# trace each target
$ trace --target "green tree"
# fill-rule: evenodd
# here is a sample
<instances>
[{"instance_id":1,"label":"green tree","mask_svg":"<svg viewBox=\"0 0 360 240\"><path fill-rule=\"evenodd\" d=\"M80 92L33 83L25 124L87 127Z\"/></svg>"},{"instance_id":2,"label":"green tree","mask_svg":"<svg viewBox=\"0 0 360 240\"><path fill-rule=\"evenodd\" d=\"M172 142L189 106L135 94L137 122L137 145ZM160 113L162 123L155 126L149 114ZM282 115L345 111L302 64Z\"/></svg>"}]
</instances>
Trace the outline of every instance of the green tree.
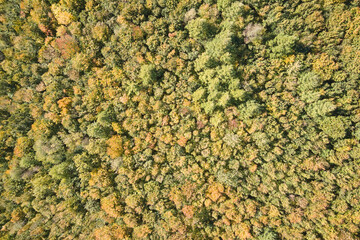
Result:
<instances>
[{"instance_id":1,"label":"green tree","mask_svg":"<svg viewBox=\"0 0 360 240\"><path fill-rule=\"evenodd\" d=\"M206 19L201 18L197 18L188 22L188 23L186 26L189 32L189 36L199 41L209 40L213 35L214 37L215 30L214 26L209 23Z\"/></svg>"},{"instance_id":2,"label":"green tree","mask_svg":"<svg viewBox=\"0 0 360 240\"><path fill-rule=\"evenodd\" d=\"M341 139L345 137L347 128L347 124L344 118L342 117L325 117L324 119L320 121L320 127L324 132L326 134L330 137L336 140L339 139Z\"/></svg>"},{"instance_id":3,"label":"green tree","mask_svg":"<svg viewBox=\"0 0 360 240\"><path fill-rule=\"evenodd\" d=\"M142 83L144 86L148 86L152 84L153 84L159 80L160 74L159 76L159 72L156 68L155 65L151 64L146 64L148 65L142 65L140 71L139 76L142 81Z\"/></svg>"},{"instance_id":4,"label":"green tree","mask_svg":"<svg viewBox=\"0 0 360 240\"><path fill-rule=\"evenodd\" d=\"M91 124L87 127L87 133L90 137L97 138L108 138L110 135L110 130L112 130L108 127L106 127L102 126L99 122L95 122Z\"/></svg>"},{"instance_id":5,"label":"green tree","mask_svg":"<svg viewBox=\"0 0 360 240\"><path fill-rule=\"evenodd\" d=\"M270 56L274 58L277 58L286 56L295 52L295 45L297 40L296 36L287 35L283 33L279 33L273 40L269 41L269 45L271 49L271 53Z\"/></svg>"}]
</instances>

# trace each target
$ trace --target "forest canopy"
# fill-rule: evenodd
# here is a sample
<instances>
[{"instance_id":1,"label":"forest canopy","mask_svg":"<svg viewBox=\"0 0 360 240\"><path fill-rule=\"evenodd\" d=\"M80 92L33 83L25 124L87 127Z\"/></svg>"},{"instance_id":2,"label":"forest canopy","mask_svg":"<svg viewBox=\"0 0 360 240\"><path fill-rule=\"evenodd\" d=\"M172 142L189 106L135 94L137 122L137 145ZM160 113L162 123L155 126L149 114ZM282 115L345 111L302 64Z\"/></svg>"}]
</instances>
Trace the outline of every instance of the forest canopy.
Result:
<instances>
[{"instance_id":1,"label":"forest canopy","mask_svg":"<svg viewBox=\"0 0 360 240\"><path fill-rule=\"evenodd\" d=\"M98 240L119 239L246 239L273 240L280 239L339 240L360 239L360 0L55 0L0 0L0 239L94 239Z\"/></svg>"}]
</instances>

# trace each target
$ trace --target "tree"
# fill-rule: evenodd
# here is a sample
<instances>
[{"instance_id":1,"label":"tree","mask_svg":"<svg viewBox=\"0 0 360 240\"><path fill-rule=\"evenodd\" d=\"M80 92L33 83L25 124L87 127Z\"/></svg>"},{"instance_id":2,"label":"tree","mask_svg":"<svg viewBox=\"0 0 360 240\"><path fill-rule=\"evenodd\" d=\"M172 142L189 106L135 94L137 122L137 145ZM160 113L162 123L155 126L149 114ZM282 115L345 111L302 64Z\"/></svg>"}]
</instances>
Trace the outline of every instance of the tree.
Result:
<instances>
[{"instance_id":1,"label":"tree","mask_svg":"<svg viewBox=\"0 0 360 240\"><path fill-rule=\"evenodd\" d=\"M346 134L347 126L345 119L342 117L325 117L324 119L320 121L320 127L324 132L326 134L330 137L336 140L344 138Z\"/></svg>"},{"instance_id":2,"label":"tree","mask_svg":"<svg viewBox=\"0 0 360 240\"><path fill-rule=\"evenodd\" d=\"M62 142L58 137L54 136L50 139L46 140L37 140L34 144L34 148L36 155L37 160L38 160L44 163L57 164L61 163L65 158L65 154L64 156L65 151L64 146Z\"/></svg>"},{"instance_id":3,"label":"tree","mask_svg":"<svg viewBox=\"0 0 360 240\"><path fill-rule=\"evenodd\" d=\"M92 34L94 38L98 41L103 41L107 39L109 33L109 29L107 25L106 24L102 22L98 22L94 27L92 30Z\"/></svg>"},{"instance_id":4,"label":"tree","mask_svg":"<svg viewBox=\"0 0 360 240\"><path fill-rule=\"evenodd\" d=\"M151 64L146 64L148 65L143 65L140 70L139 76L142 81L142 83L144 86L148 86L158 81L159 77L160 77L159 73L156 69L155 65Z\"/></svg>"},{"instance_id":5,"label":"tree","mask_svg":"<svg viewBox=\"0 0 360 240\"><path fill-rule=\"evenodd\" d=\"M262 107L261 109L261 105L254 100L250 100L243 104L242 105L240 112L240 116L244 119L249 119L261 113Z\"/></svg>"},{"instance_id":6,"label":"tree","mask_svg":"<svg viewBox=\"0 0 360 240\"><path fill-rule=\"evenodd\" d=\"M53 4L52 6L51 4L51 9L55 16L55 17L59 24L67 25L74 21L75 21L75 17L67 7L63 5L59 4Z\"/></svg>"},{"instance_id":7,"label":"tree","mask_svg":"<svg viewBox=\"0 0 360 240\"><path fill-rule=\"evenodd\" d=\"M277 58L286 56L292 53L294 53L295 49L295 45L297 40L296 36L287 35L283 33L279 33L273 40L269 41L269 45L272 53L269 55L273 58Z\"/></svg>"},{"instance_id":8,"label":"tree","mask_svg":"<svg viewBox=\"0 0 360 240\"><path fill-rule=\"evenodd\" d=\"M214 37L215 30L214 26L211 25L206 19L200 18L195 18L197 19L190 20L186 26L189 32L189 36L199 41L202 41L210 39L213 35Z\"/></svg>"},{"instance_id":9,"label":"tree","mask_svg":"<svg viewBox=\"0 0 360 240\"><path fill-rule=\"evenodd\" d=\"M336 105L335 105L329 100L324 99L311 104L309 106L307 111L310 116L314 118L320 117L324 117L328 115L335 110L336 110Z\"/></svg>"},{"instance_id":10,"label":"tree","mask_svg":"<svg viewBox=\"0 0 360 240\"><path fill-rule=\"evenodd\" d=\"M51 176L55 179L60 180L62 179L71 177L72 174L71 173L73 169L73 163L69 162L63 162L61 163L56 165L51 168L49 172L50 176Z\"/></svg>"},{"instance_id":11,"label":"tree","mask_svg":"<svg viewBox=\"0 0 360 240\"><path fill-rule=\"evenodd\" d=\"M244 42L247 44L254 41L258 39L261 39L261 35L263 34L264 28L261 26L263 25L257 24L249 23L246 27L243 32L244 38Z\"/></svg>"},{"instance_id":12,"label":"tree","mask_svg":"<svg viewBox=\"0 0 360 240\"><path fill-rule=\"evenodd\" d=\"M90 137L97 138L105 138L109 137L110 131L110 129L111 128L102 126L99 122L95 122L91 124L90 124L87 129L87 133Z\"/></svg>"}]
</instances>

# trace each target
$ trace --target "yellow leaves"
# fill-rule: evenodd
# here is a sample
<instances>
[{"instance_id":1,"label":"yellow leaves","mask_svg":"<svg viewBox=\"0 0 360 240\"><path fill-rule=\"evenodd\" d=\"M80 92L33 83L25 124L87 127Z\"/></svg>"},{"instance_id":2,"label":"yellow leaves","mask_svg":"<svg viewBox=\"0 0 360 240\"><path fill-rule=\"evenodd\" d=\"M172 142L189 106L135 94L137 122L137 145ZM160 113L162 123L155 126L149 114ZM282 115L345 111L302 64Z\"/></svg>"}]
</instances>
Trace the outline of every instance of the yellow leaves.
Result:
<instances>
[{"instance_id":1,"label":"yellow leaves","mask_svg":"<svg viewBox=\"0 0 360 240\"><path fill-rule=\"evenodd\" d=\"M125 93L124 95L120 97L120 102L124 104L128 104L127 103L129 99L129 98Z\"/></svg>"},{"instance_id":2,"label":"yellow leaves","mask_svg":"<svg viewBox=\"0 0 360 240\"><path fill-rule=\"evenodd\" d=\"M249 151L245 153L244 158L245 160L246 158L246 161L250 163L251 162L257 158L258 156L259 150L256 148L253 147L249 148Z\"/></svg>"},{"instance_id":3,"label":"yellow leaves","mask_svg":"<svg viewBox=\"0 0 360 240\"><path fill-rule=\"evenodd\" d=\"M247 199L244 203L245 211L246 209L246 214L245 216L253 218L255 215L257 211L257 202Z\"/></svg>"},{"instance_id":4,"label":"yellow leaves","mask_svg":"<svg viewBox=\"0 0 360 240\"><path fill-rule=\"evenodd\" d=\"M55 4L54 3L51 7L52 12L54 13L55 17L59 24L67 25L74 21L75 19L75 17L66 9L61 5Z\"/></svg>"},{"instance_id":5,"label":"yellow leaves","mask_svg":"<svg viewBox=\"0 0 360 240\"><path fill-rule=\"evenodd\" d=\"M183 207L182 210L183 214L188 218L193 218L194 212L194 206L190 205L187 205Z\"/></svg>"},{"instance_id":6,"label":"yellow leaves","mask_svg":"<svg viewBox=\"0 0 360 240\"><path fill-rule=\"evenodd\" d=\"M360 223L360 211L355 211L357 212L353 212L355 213L351 216L353 223L359 225Z\"/></svg>"},{"instance_id":7,"label":"yellow leaves","mask_svg":"<svg viewBox=\"0 0 360 240\"><path fill-rule=\"evenodd\" d=\"M154 57L151 52L146 52L145 55L146 61L147 59L150 63L154 63L155 60Z\"/></svg>"},{"instance_id":8,"label":"yellow leaves","mask_svg":"<svg viewBox=\"0 0 360 240\"><path fill-rule=\"evenodd\" d=\"M31 102L31 101L33 97L33 91L30 89L21 89L17 91L16 91L13 97L13 100L18 101Z\"/></svg>"},{"instance_id":9,"label":"yellow leaves","mask_svg":"<svg viewBox=\"0 0 360 240\"><path fill-rule=\"evenodd\" d=\"M223 144L221 140L220 140L216 142L211 145L211 152L213 156L220 156Z\"/></svg>"},{"instance_id":10,"label":"yellow leaves","mask_svg":"<svg viewBox=\"0 0 360 240\"><path fill-rule=\"evenodd\" d=\"M138 63L142 64L145 63L145 58L144 58L142 53L141 52L137 52L135 55L135 57Z\"/></svg>"},{"instance_id":11,"label":"yellow leaves","mask_svg":"<svg viewBox=\"0 0 360 240\"><path fill-rule=\"evenodd\" d=\"M291 56L287 56L284 60L284 63L287 65L292 64L295 60L295 55L289 55Z\"/></svg>"},{"instance_id":12,"label":"yellow leaves","mask_svg":"<svg viewBox=\"0 0 360 240\"><path fill-rule=\"evenodd\" d=\"M163 213L164 220L165 218L167 225L168 223L168 228L169 228L173 231L177 231L185 233L185 228L180 219L175 216L174 216L173 212L169 210L164 215Z\"/></svg>"},{"instance_id":13,"label":"yellow leaves","mask_svg":"<svg viewBox=\"0 0 360 240\"><path fill-rule=\"evenodd\" d=\"M213 183L208 187L208 191L207 196L209 198L214 202L216 202L220 197L224 191L224 188L222 184L218 183Z\"/></svg>"},{"instance_id":14,"label":"yellow leaves","mask_svg":"<svg viewBox=\"0 0 360 240\"><path fill-rule=\"evenodd\" d=\"M230 205L230 208L225 210L225 214L226 218L232 221L239 222L241 218L236 210L236 208L233 204L231 207Z\"/></svg>"},{"instance_id":15,"label":"yellow leaves","mask_svg":"<svg viewBox=\"0 0 360 240\"><path fill-rule=\"evenodd\" d=\"M305 22L311 29L314 29L318 31L323 29L324 25L324 18L321 11L314 11L314 12L306 17Z\"/></svg>"},{"instance_id":16,"label":"yellow leaves","mask_svg":"<svg viewBox=\"0 0 360 240\"><path fill-rule=\"evenodd\" d=\"M173 141L173 137L171 133L167 133L163 134L160 138L160 140L167 144L169 144Z\"/></svg>"},{"instance_id":17,"label":"yellow leaves","mask_svg":"<svg viewBox=\"0 0 360 240\"><path fill-rule=\"evenodd\" d=\"M241 224L237 224L232 227L235 234L239 239L248 239L252 238L252 236L250 232L251 230L250 226L246 223L239 223Z\"/></svg>"},{"instance_id":18,"label":"yellow leaves","mask_svg":"<svg viewBox=\"0 0 360 240\"><path fill-rule=\"evenodd\" d=\"M137 108L138 110L141 114L145 114L149 112L150 108L150 107L146 102L142 100L143 101L140 101Z\"/></svg>"},{"instance_id":19,"label":"yellow leaves","mask_svg":"<svg viewBox=\"0 0 360 240\"><path fill-rule=\"evenodd\" d=\"M302 218L302 216L303 214L301 209L297 209L297 210L289 214L287 218L288 218L291 223L294 224L301 222Z\"/></svg>"},{"instance_id":20,"label":"yellow leaves","mask_svg":"<svg viewBox=\"0 0 360 240\"><path fill-rule=\"evenodd\" d=\"M170 193L169 195L169 199L176 205L176 208L180 209L183 201L183 198L180 191L175 188L173 188Z\"/></svg>"},{"instance_id":21,"label":"yellow leaves","mask_svg":"<svg viewBox=\"0 0 360 240\"><path fill-rule=\"evenodd\" d=\"M81 88L77 86L73 86L73 90L75 95L82 95L83 93L84 92L80 89Z\"/></svg>"},{"instance_id":22,"label":"yellow leaves","mask_svg":"<svg viewBox=\"0 0 360 240\"><path fill-rule=\"evenodd\" d=\"M175 64L176 62L177 69L181 70L185 68L186 64L186 63L183 59L179 58L174 58L175 60Z\"/></svg>"},{"instance_id":23,"label":"yellow leaves","mask_svg":"<svg viewBox=\"0 0 360 240\"><path fill-rule=\"evenodd\" d=\"M219 128L212 128L211 132L210 133L210 138L212 141L216 141L220 140L220 135L218 129Z\"/></svg>"},{"instance_id":24,"label":"yellow leaves","mask_svg":"<svg viewBox=\"0 0 360 240\"><path fill-rule=\"evenodd\" d=\"M338 3L343 3L347 1L345 0L324 0L324 6L327 6L332 5Z\"/></svg>"},{"instance_id":25,"label":"yellow leaves","mask_svg":"<svg viewBox=\"0 0 360 240\"><path fill-rule=\"evenodd\" d=\"M180 121L180 117L175 111L171 111L173 112L170 112L171 125L174 125L179 123Z\"/></svg>"},{"instance_id":26,"label":"yellow leaves","mask_svg":"<svg viewBox=\"0 0 360 240\"><path fill-rule=\"evenodd\" d=\"M168 115L167 115L163 117L162 120L162 124L160 125L164 126L167 126L169 123L170 118L169 117Z\"/></svg>"},{"instance_id":27,"label":"yellow leaves","mask_svg":"<svg viewBox=\"0 0 360 240\"><path fill-rule=\"evenodd\" d=\"M253 173L256 171L257 167L257 166L258 165L254 164L249 167L249 171Z\"/></svg>"},{"instance_id":28,"label":"yellow leaves","mask_svg":"<svg viewBox=\"0 0 360 240\"><path fill-rule=\"evenodd\" d=\"M89 190L89 197L93 199L97 199L96 200L100 199L101 195L100 197L100 190L96 188L93 188Z\"/></svg>"},{"instance_id":29,"label":"yellow leaves","mask_svg":"<svg viewBox=\"0 0 360 240\"><path fill-rule=\"evenodd\" d=\"M122 133L122 128L121 124L116 122L112 122L111 125L114 131L120 134Z\"/></svg>"},{"instance_id":30,"label":"yellow leaves","mask_svg":"<svg viewBox=\"0 0 360 240\"><path fill-rule=\"evenodd\" d=\"M191 198L191 197L195 195L196 185L195 183L190 183L192 182L187 181L181 188L183 196L185 197L188 202Z\"/></svg>"},{"instance_id":31,"label":"yellow leaves","mask_svg":"<svg viewBox=\"0 0 360 240\"><path fill-rule=\"evenodd\" d=\"M151 0L146 0L146 7L150 9L151 9L153 5L153 1Z\"/></svg>"},{"instance_id":32,"label":"yellow leaves","mask_svg":"<svg viewBox=\"0 0 360 240\"><path fill-rule=\"evenodd\" d=\"M49 122L43 119L38 119L32 124L31 129L33 133L33 137L36 139L37 136L46 135L50 134L51 130L50 129L49 130L50 126Z\"/></svg>"},{"instance_id":33,"label":"yellow leaves","mask_svg":"<svg viewBox=\"0 0 360 240\"><path fill-rule=\"evenodd\" d=\"M138 26L134 26L132 29L132 37L136 40L142 39L144 35L142 29Z\"/></svg>"},{"instance_id":34,"label":"yellow leaves","mask_svg":"<svg viewBox=\"0 0 360 240\"><path fill-rule=\"evenodd\" d=\"M105 23L101 22L98 22L94 27L92 30L92 34L95 39L99 41L104 41L106 38L109 32L109 28L108 27Z\"/></svg>"},{"instance_id":35,"label":"yellow leaves","mask_svg":"<svg viewBox=\"0 0 360 240\"><path fill-rule=\"evenodd\" d=\"M10 98L7 96L0 96L0 109L5 109L9 108L12 102Z\"/></svg>"},{"instance_id":36,"label":"yellow leaves","mask_svg":"<svg viewBox=\"0 0 360 240\"><path fill-rule=\"evenodd\" d=\"M359 7L355 7L351 9L351 11L354 17L350 23L349 22L349 27L346 33L345 38L355 38L359 35L360 29L360 9Z\"/></svg>"},{"instance_id":37,"label":"yellow leaves","mask_svg":"<svg viewBox=\"0 0 360 240\"><path fill-rule=\"evenodd\" d=\"M156 55L154 58L153 63L156 65L161 65L162 62L164 57L160 55Z\"/></svg>"},{"instance_id":38,"label":"yellow leaves","mask_svg":"<svg viewBox=\"0 0 360 240\"><path fill-rule=\"evenodd\" d=\"M63 111L61 112L63 115L67 115L68 111L71 106L72 100L70 97L65 97L57 101L59 108Z\"/></svg>"},{"instance_id":39,"label":"yellow leaves","mask_svg":"<svg viewBox=\"0 0 360 240\"><path fill-rule=\"evenodd\" d=\"M45 230L42 226L38 226L40 227L37 227L30 232L30 236L35 238L35 236L39 236L43 234L45 231Z\"/></svg>"},{"instance_id":40,"label":"yellow leaves","mask_svg":"<svg viewBox=\"0 0 360 240\"><path fill-rule=\"evenodd\" d=\"M320 75L324 80L329 80L335 70L339 69L339 64L334 61L333 57L332 57L325 53L322 53L313 63L313 67L314 71Z\"/></svg>"},{"instance_id":41,"label":"yellow leaves","mask_svg":"<svg viewBox=\"0 0 360 240\"><path fill-rule=\"evenodd\" d=\"M279 156L280 155L282 155L284 151L279 147L275 147L273 150L274 153Z\"/></svg>"},{"instance_id":42,"label":"yellow leaves","mask_svg":"<svg viewBox=\"0 0 360 240\"><path fill-rule=\"evenodd\" d=\"M24 216L25 215L20 208L16 208L18 209L13 210L11 214L11 220L9 221L13 222L13 223L18 221L22 219Z\"/></svg>"},{"instance_id":43,"label":"yellow leaves","mask_svg":"<svg viewBox=\"0 0 360 240\"><path fill-rule=\"evenodd\" d=\"M259 119L255 119L252 123L251 126L247 129L248 133L252 134L257 131L263 131L263 129L265 125L263 120Z\"/></svg>"},{"instance_id":44,"label":"yellow leaves","mask_svg":"<svg viewBox=\"0 0 360 240\"><path fill-rule=\"evenodd\" d=\"M269 207L268 216L271 218L275 218L281 215L280 214L280 213L276 206L272 205Z\"/></svg>"},{"instance_id":45,"label":"yellow leaves","mask_svg":"<svg viewBox=\"0 0 360 240\"><path fill-rule=\"evenodd\" d=\"M138 226L137 219L136 221L136 216L133 214L125 214L127 215L123 216L123 220L127 227L134 228L137 226Z\"/></svg>"},{"instance_id":46,"label":"yellow leaves","mask_svg":"<svg viewBox=\"0 0 360 240\"><path fill-rule=\"evenodd\" d=\"M325 218L324 217L324 215L321 210L319 210L315 207L311 207L311 208L306 210L305 213L306 218L310 220L321 219Z\"/></svg>"},{"instance_id":47,"label":"yellow leaves","mask_svg":"<svg viewBox=\"0 0 360 240\"><path fill-rule=\"evenodd\" d=\"M26 152L27 148L29 148L31 146L31 142L29 138L25 137L20 137L19 139L18 137L14 150L14 156L19 158L23 157L25 152Z\"/></svg>"},{"instance_id":48,"label":"yellow leaves","mask_svg":"<svg viewBox=\"0 0 360 240\"><path fill-rule=\"evenodd\" d=\"M130 207L131 208L135 209L135 208L139 207L140 201L141 199L139 195L133 194L126 197L125 201L126 205Z\"/></svg>"},{"instance_id":49,"label":"yellow leaves","mask_svg":"<svg viewBox=\"0 0 360 240\"><path fill-rule=\"evenodd\" d=\"M116 194L112 194L102 199L101 198L100 204L101 202L101 209L103 209L110 217L114 217L115 218L119 217L123 209L122 208L118 199L119 199L119 196L116 196Z\"/></svg>"},{"instance_id":50,"label":"yellow leaves","mask_svg":"<svg viewBox=\"0 0 360 240\"><path fill-rule=\"evenodd\" d=\"M48 66L49 68L49 73L52 75L56 75L60 74L61 70L61 67L64 66L64 62L65 63L62 58L55 58L51 63L50 62Z\"/></svg>"},{"instance_id":51,"label":"yellow leaves","mask_svg":"<svg viewBox=\"0 0 360 240\"><path fill-rule=\"evenodd\" d=\"M87 55L83 53L77 53L71 60L71 64L75 71L73 72L81 71L85 71L89 68L90 64L90 61Z\"/></svg>"},{"instance_id":52,"label":"yellow leaves","mask_svg":"<svg viewBox=\"0 0 360 240\"><path fill-rule=\"evenodd\" d=\"M96 228L93 232L93 235L96 240L109 240L122 239L126 239L127 233L125 228L120 226L116 224L114 224L110 227L111 226L105 226L100 228Z\"/></svg>"},{"instance_id":53,"label":"yellow leaves","mask_svg":"<svg viewBox=\"0 0 360 240\"><path fill-rule=\"evenodd\" d=\"M152 233L152 230L146 225L140 225L142 226L135 227L133 232L133 236L137 239L146 239L148 235Z\"/></svg>"},{"instance_id":54,"label":"yellow leaves","mask_svg":"<svg viewBox=\"0 0 360 240\"><path fill-rule=\"evenodd\" d=\"M97 169L91 172L91 178L89 181L89 185L92 186L96 186L100 188L104 188L109 186L111 185L111 181L109 177L109 173L104 169Z\"/></svg>"},{"instance_id":55,"label":"yellow leaves","mask_svg":"<svg viewBox=\"0 0 360 240\"><path fill-rule=\"evenodd\" d=\"M133 152L136 153L137 153L143 150L144 149L143 147L144 143L142 138L140 137L134 137L133 139L134 147L132 149Z\"/></svg>"},{"instance_id":56,"label":"yellow leaves","mask_svg":"<svg viewBox=\"0 0 360 240\"><path fill-rule=\"evenodd\" d=\"M188 140L186 137L182 136L181 136L177 142L180 146L185 147Z\"/></svg>"},{"instance_id":57,"label":"yellow leaves","mask_svg":"<svg viewBox=\"0 0 360 240\"><path fill-rule=\"evenodd\" d=\"M329 165L326 161L316 158L316 159L312 157L313 158L308 158L304 159L303 163L302 164L302 168L306 170L308 170L317 171L326 169Z\"/></svg>"},{"instance_id":58,"label":"yellow leaves","mask_svg":"<svg viewBox=\"0 0 360 240\"><path fill-rule=\"evenodd\" d=\"M120 156L124 153L123 142L121 136L117 135L115 135L110 138L110 139L107 140L108 147L107 149L107 153L112 159L116 158Z\"/></svg>"},{"instance_id":59,"label":"yellow leaves","mask_svg":"<svg viewBox=\"0 0 360 240\"><path fill-rule=\"evenodd\" d=\"M145 141L148 143L152 143L154 140L153 136L150 132L146 134Z\"/></svg>"},{"instance_id":60,"label":"yellow leaves","mask_svg":"<svg viewBox=\"0 0 360 240\"><path fill-rule=\"evenodd\" d=\"M357 73L355 74L360 74L360 71L358 67L360 63L360 51L353 46L351 45L346 45L342 47L341 57L343 60L345 67L346 65L345 71L349 73L352 72Z\"/></svg>"},{"instance_id":61,"label":"yellow leaves","mask_svg":"<svg viewBox=\"0 0 360 240\"><path fill-rule=\"evenodd\" d=\"M5 23L6 22L6 18L4 14L0 15L0 21L1 23ZM1 4L1 0L0 2Z\"/></svg>"}]
</instances>

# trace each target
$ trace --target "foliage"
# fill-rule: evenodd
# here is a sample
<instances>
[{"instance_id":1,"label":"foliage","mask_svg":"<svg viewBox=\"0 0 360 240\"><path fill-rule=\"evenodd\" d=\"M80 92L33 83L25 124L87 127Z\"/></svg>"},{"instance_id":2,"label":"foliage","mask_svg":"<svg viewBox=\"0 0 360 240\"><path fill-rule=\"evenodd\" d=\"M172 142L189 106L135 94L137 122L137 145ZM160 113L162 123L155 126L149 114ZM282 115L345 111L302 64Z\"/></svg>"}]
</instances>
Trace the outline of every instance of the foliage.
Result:
<instances>
[{"instance_id":1,"label":"foliage","mask_svg":"<svg viewBox=\"0 0 360 240\"><path fill-rule=\"evenodd\" d=\"M360 161L360 67L360 1L330 0L317 1L243 0L122 0L0 0L0 239L255 239L264 240L287 239L312 239L339 240L360 238Z\"/></svg>"}]
</instances>

